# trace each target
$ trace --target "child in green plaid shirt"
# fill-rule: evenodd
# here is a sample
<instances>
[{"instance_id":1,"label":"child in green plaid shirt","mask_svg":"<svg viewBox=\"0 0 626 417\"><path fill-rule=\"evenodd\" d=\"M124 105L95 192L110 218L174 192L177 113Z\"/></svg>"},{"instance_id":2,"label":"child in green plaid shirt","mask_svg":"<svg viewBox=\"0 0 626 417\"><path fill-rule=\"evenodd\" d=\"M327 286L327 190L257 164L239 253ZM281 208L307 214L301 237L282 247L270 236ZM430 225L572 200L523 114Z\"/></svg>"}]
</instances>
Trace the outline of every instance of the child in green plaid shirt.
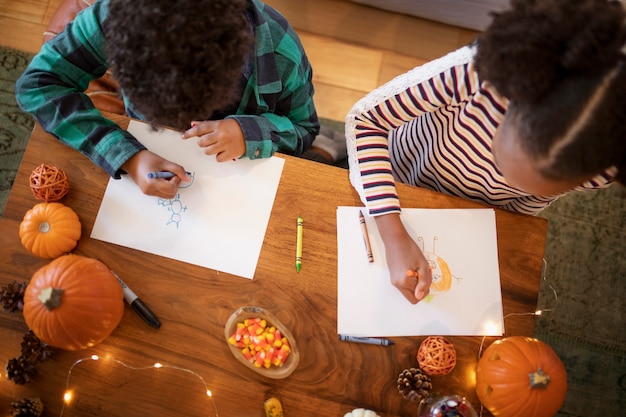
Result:
<instances>
[{"instance_id":1,"label":"child in green plaid shirt","mask_svg":"<svg viewBox=\"0 0 626 417\"><path fill-rule=\"evenodd\" d=\"M84 92L89 81L100 77L110 68L119 82L128 115L150 122L154 126L167 126L184 131L184 138L197 137L201 151L222 161L243 157L266 158L277 152L300 156L309 149L320 128L313 100L312 69L298 37L287 21L275 10L257 0L101 0L80 12L61 34L44 44L16 85L16 97L22 109L33 114L44 129L88 157L114 178L127 172L146 194L167 198L174 196L181 181L187 179L184 168L149 151L131 135L101 115ZM147 179L147 172L169 171L177 175L170 179Z\"/></svg>"}]
</instances>

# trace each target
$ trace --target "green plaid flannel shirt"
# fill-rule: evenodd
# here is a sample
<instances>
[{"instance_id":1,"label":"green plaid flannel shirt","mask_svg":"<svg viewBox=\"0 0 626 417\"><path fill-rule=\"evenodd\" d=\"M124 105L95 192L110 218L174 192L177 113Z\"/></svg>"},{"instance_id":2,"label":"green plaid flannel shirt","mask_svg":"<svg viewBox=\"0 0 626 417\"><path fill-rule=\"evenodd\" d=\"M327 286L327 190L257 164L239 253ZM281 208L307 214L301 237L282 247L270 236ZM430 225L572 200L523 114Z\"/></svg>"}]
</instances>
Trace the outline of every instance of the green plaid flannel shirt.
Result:
<instances>
[{"instance_id":1,"label":"green plaid flannel shirt","mask_svg":"<svg viewBox=\"0 0 626 417\"><path fill-rule=\"evenodd\" d=\"M61 34L44 44L16 84L16 97L21 109L34 115L43 128L71 147L81 152L115 178L119 178L121 166L130 158L145 147L127 132L103 116L84 93L90 81L102 76L108 68L102 24L107 15L109 0L102 0L80 12ZM249 8L256 38L255 54L252 64L243 71L247 81L236 113L225 117L236 119L241 127L246 143L246 156L252 159L269 157L276 152L299 155L309 148L319 130L319 123L313 100L312 69L298 37L285 18L272 8L257 0L249 0ZM132 104L124 97L128 109L132 110Z\"/></svg>"}]
</instances>

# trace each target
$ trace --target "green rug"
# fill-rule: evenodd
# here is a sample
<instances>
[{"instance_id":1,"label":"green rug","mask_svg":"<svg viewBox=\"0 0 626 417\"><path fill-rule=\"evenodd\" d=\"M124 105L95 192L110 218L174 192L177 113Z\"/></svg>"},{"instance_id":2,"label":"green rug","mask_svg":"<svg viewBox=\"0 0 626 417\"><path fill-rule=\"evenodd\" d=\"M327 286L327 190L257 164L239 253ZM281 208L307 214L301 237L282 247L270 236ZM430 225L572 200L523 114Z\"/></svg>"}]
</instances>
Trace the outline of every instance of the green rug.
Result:
<instances>
[{"instance_id":1,"label":"green rug","mask_svg":"<svg viewBox=\"0 0 626 417\"><path fill-rule=\"evenodd\" d=\"M7 199L29 138L34 125L34 119L20 110L16 102L14 94L14 86L17 79L34 55L28 53L0 46L0 217L5 209Z\"/></svg>"},{"instance_id":2,"label":"green rug","mask_svg":"<svg viewBox=\"0 0 626 417\"><path fill-rule=\"evenodd\" d=\"M573 193L557 201L540 215L550 220L545 251L545 276L541 283L538 307L547 311L537 319L535 336L552 346L566 365L569 387L566 401L557 416L579 417L622 416L626 407L626 333L624 300L626 300L626 188L615 186L599 192ZM14 84L33 55L0 46L0 216L6 204L6 200L33 126L33 119L19 110L14 98ZM337 131L343 131L343 123L322 119L323 124Z\"/></svg>"},{"instance_id":3,"label":"green rug","mask_svg":"<svg viewBox=\"0 0 626 417\"><path fill-rule=\"evenodd\" d=\"M568 391L566 400L558 415L587 417L624 415L626 406L626 298L626 189L616 184L608 189L597 192L572 193L558 200L540 214L550 222L545 253L546 266L538 303L539 308L556 307L539 318L536 323L535 336L552 346L562 359L568 372Z\"/></svg>"}]
</instances>

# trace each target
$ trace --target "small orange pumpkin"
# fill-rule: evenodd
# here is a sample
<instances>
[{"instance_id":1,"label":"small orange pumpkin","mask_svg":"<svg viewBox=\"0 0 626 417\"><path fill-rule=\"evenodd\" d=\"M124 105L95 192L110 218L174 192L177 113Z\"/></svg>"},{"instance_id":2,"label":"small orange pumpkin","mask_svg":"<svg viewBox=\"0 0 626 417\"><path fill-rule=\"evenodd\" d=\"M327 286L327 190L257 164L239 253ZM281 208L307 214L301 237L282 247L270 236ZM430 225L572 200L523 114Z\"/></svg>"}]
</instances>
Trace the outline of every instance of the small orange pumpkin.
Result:
<instances>
[{"instance_id":1,"label":"small orange pumpkin","mask_svg":"<svg viewBox=\"0 0 626 417\"><path fill-rule=\"evenodd\" d=\"M81 224L77 215L71 208L61 203L55 202L50 203L40 203L36 205L26 213L20 225L19 234L23 246L37 256L44 258L55 258L65 253L69 252L75 248L81 236Z\"/></svg>"},{"instance_id":2,"label":"small orange pumpkin","mask_svg":"<svg viewBox=\"0 0 626 417\"><path fill-rule=\"evenodd\" d=\"M23 313L26 323L36 336L49 345L68 350L80 350L96 345L108 337L121 321L124 310L122 287L108 267L98 260L71 254L59 257L34 273L25 291Z\"/></svg>"},{"instance_id":3,"label":"small orange pumpkin","mask_svg":"<svg viewBox=\"0 0 626 417\"><path fill-rule=\"evenodd\" d=\"M561 360L551 347L538 339L519 336L512 336L496 341L488 347L478 362L476 370L476 392L480 402L496 417L552 417L562 405L567 391L567 377L565 368Z\"/></svg>"}]
</instances>

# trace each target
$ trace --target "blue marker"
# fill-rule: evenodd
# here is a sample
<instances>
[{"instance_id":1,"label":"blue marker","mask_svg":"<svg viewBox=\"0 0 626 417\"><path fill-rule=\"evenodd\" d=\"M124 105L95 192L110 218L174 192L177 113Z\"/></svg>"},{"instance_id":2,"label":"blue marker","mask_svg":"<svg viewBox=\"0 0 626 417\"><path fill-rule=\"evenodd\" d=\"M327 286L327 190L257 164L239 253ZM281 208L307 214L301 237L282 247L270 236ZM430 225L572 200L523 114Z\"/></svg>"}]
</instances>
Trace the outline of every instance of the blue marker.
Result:
<instances>
[{"instance_id":1,"label":"blue marker","mask_svg":"<svg viewBox=\"0 0 626 417\"><path fill-rule=\"evenodd\" d=\"M177 175L173 173L168 171L161 171L159 172L151 172L147 174L147 177L151 179L158 178L164 178L169 179Z\"/></svg>"},{"instance_id":2,"label":"blue marker","mask_svg":"<svg viewBox=\"0 0 626 417\"><path fill-rule=\"evenodd\" d=\"M160 171L158 172L151 172L147 174L147 178L151 179L160 178L168 179L176 176L177 175L173 173L168 171ZM191 172L186 172L187 176L191 176Z\"/></svg>"}]
</instances>

